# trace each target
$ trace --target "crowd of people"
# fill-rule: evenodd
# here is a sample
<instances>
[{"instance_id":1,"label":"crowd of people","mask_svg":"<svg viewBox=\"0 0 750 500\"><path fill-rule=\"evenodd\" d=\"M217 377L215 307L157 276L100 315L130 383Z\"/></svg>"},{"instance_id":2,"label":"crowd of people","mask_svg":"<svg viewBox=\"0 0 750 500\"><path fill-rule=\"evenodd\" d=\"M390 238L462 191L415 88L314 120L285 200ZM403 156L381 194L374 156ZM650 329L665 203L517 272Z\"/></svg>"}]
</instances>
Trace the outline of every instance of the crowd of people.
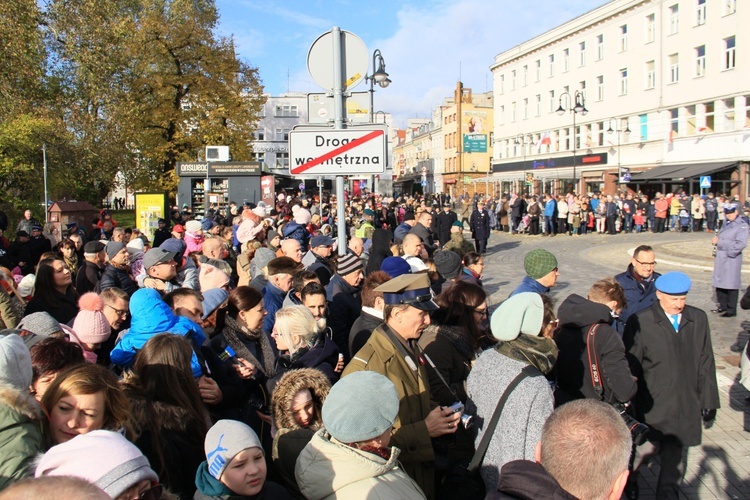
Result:
<instances>
[{"instance_id":1,"label":"crowd of people","mask_svg":"<svg viewBox=\"0 0 750 500\"><path fill-rule=\"evenodd\" d=\"M588 234L650 233L659 233L667 231L686 232L717 232L725 221L724 205L734 202L734 198L712 193L690 195L682 191L672 193L656 192L654 196L630 192L614 195L602 195L595 193L587 195L564 194L518 195L514 194L506 195L492 201L490 207L494 217L494 228L514 234L554 236L560 234L576 236ZM750 210L750 205L746 205L745 211Z\"/></svg>"},{"instance_id":2,"label":"crowd of people","mask_svg":"<svg viewBox=\"0 0 750 500\"><path fill-rule=\"evenodd\" d=\"M719 402L707 313L685 304L691 284L685 273L656 274L654 249L640 245L624 273L594 282L586 297L572 294L555 307L548 295L562 272L553 253L540 248L525 254L525 278L494 311L483 282L484 258L494 221L491 200L455 200L468 209L455 213L452 200L371 196L347 200L345 249L336 247L335 195L325 202L299 194L278 196L275 206L230 204L225 213L212 207L201 221L176 206L150 239L135 229L121 228L105 209L88 229L69 223L62 239L53 246L29 212L20 223L16 239L0 257L0 443L0 499L63 497L132 499L287 498L536 498L636 498L638 467L658 454L662 459L658 498L677 498L684 448L700 443L701 427L713 424ZM625 419L637 419L645 425L632 433ZM600 375L591 378L592 355ZM576 457L596 455L597 459L582 463Z\"/></svg>"}]
</instances>

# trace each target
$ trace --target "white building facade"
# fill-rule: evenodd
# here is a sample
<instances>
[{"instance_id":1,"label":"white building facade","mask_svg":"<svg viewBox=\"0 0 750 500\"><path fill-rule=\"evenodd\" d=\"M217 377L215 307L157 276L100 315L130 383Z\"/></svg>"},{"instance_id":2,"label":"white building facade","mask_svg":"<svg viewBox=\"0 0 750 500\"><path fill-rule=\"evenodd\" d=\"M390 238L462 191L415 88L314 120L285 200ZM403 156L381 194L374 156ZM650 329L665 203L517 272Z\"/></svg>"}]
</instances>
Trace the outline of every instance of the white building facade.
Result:
<instances>
[{"instance_id":1,"label":"white building facade","mask_svg":"<svg viewBox=\"0 0 750 500\"><path fill-rule=\"evenodd\" d=\"M736 194L743 199L748 195L748 164L750 147L750 41L741 28L750 22L750 4L733 0L615 0L496 56L493 66L494 106L493 180L503 191L550 192L601 192L610 194L625 188L647 192L682 189L698 193L700 176L712 175L712 190Z\"/></svg>"}]
</instances>

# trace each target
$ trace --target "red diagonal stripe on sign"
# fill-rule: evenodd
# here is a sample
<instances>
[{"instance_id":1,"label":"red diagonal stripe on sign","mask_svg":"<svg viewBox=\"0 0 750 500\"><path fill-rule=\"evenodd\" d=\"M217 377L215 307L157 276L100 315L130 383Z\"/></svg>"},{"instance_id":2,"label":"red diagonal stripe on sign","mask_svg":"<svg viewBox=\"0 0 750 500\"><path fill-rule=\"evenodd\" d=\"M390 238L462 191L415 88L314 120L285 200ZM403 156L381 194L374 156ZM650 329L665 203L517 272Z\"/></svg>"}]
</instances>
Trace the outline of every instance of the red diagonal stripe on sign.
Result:
<instances>
[{"instance_id":1,"label":"red diagonal stripe on sign","mask_svg":"<svg viewBox=\"0 0 750 500\"><path fill-rule=\"evenodd\" d=\"M369 133L327 153L315 159L301 165L293 170L292 174L299 174L303 173L311 168L352 149L379 136L385 133L381 130L377 130Z\"/></svg>"}]
</instances>

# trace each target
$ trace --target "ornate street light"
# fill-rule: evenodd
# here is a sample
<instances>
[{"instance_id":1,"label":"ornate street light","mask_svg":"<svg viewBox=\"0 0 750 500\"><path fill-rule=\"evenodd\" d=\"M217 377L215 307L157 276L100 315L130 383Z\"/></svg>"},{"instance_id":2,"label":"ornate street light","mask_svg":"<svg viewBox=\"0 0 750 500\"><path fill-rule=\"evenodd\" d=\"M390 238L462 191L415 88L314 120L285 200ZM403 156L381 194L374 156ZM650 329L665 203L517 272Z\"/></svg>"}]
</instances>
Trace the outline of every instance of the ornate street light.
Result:
<instances>
[{"instance_id":1,"label":"ornate street light","mask_svg":"<svg viewBox=\"0 0 750 500\"><path fill-rule=\"evenodd\" d=\"M571 101L571 97L570 93L566 91L561 94L559 98L559 106L555 113L561 116L567 111L570 111L573 116L573 181L574 191L578 191L576 175L576 154L577 150L576 137L576 116L580 114L584 116L588 113L588 109L585 106L585 97L583 93L579 91L575 91L573 104ZM563 107L563 97L567 96L567 106Z\"/></svg>"},{"instance_id":2,"label":"ornate street light","mask_svg":"<svg viewBox=\"0 0 750 500\"><path fill-rule=\"evenodd\" d=\"M628 136L632 131L629 129L628 118L619 118L611 117L608 124L607 134L617 133L617 158L618 178L618 182L620 184L622 177L620 153L621 141L621 134ZM622 130L622 122L625 121L626 128ZM614 130L612 125L613 121L615 125Z\"/></svg>"},{"instance_id":3,"label":"ornate street light","mask_svg":"<svg viewBox=\"0 0 750 500\"><path fill-rule=\"evenodd\" d=\"M388 87L391 82L389 75L385 70L386 66L380 50L376 49L373 53L372 65L373 75L365 75L365 81L369 81L370 85L370 123L374 123L374 86L376 83L382 88Z\"/></svg>"}]
</instances>

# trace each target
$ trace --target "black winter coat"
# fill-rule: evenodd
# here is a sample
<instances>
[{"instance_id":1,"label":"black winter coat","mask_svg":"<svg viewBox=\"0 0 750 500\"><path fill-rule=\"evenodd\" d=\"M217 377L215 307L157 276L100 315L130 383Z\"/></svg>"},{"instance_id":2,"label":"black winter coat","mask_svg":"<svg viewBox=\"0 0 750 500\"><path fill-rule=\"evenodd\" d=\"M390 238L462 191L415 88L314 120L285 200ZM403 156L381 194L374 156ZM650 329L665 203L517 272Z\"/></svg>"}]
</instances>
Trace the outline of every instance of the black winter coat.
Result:
<instances>
[{"instance_id":1,"label":"black winter coat","mask_svg":"<svg viewBox=\"0 0 750 500\"><path fill-rule=\"evenodd\" d=\"M126 292L130 298L139 288L126 270L119 269L108 263L99 283L100 292L110 288L119 288Z\"/></svg>"},{"instance_id":2,"label":"black winter coat","mask_svg":"<svg viewBox=\"0 0 750 500\"><path fill-rule=\"evenodd\" d=\"M488 212L485 210L475 210L472 214L470 220L470 229L475 240L485 240L489 238L490 234L490 218Z\"/></svg>"},{"instance_id":3,"label":"black winter coat","mask_svg":"<svg viewBox=\"0 0 750 500\"><path fill-rule=\"evenodd\" d=\"M437 215L437 233L441 248L450 241L452 224L457 221L457 214L450 209L448 212L442 211Z\"/></svg>"},{"instance_id":4,"label":"black winter coat","mask_svg":"<svg viewBox=\"0 0 750 500\"><path fill-rule=\"evenodd\" d=\"M632 375L626 357L624 345L618 333L612 326L612 317L609 309L604 305L593 302L573 293L563 301L558 310L558 318L562 328L555 338L559 351L555 371L557 375L556 406L571 400L585 398L602 399L595 391L591 377L586 345L586 339L592 325L599 324L593 343L602 380L603 389L603 400L610 402L629 402L635 395L637 387L636 381Z\"/></svg>"},{"instance_id":5,"label":"black winter coat","mask_svg":"<svg viewBox=\"0 0 750 500\"><path fill-rule=\"evenodd\" d=\"M81 295L85 293L94 291L103 274L103 269L91 262L83 260L82 264L76 273L75 284L76 291Z\"/></svg>"},{"instance_id":6,"label":"black winter coat","mask_svg":"<svg viewBox=\"0 0 750 500\"><path fill-rule=\"evenodd\" d=\"M350 331L348 339L350 356L355 356L358 351L364 346L372 333L384 321L379 318L363 311L359 317L355 321Z\"/></svg>"},{"instance_id":7,"label":"black winter coat","mask_svg":"<svg viewBox=\"0 0 750 500\"><path fill-rule=\"evenodd\" d=\"M332 337L338 348L340 353L344 354L346 360L350 359L350 354L348 351L348 340L349 334L354 323L361 313L361 305L360 290L350 286L340 275L335 274L326 288L326 293L329 306L329 318L328 325L332 331Z\"/></svg>"},{"instance_id":8,"label":"black winter coat","mask_svg":"<svg viewBox=\"0 0 750 500\"><path fill-rule=\"evenodd\" d=\"M517 460L506 463L502 468L497 491L487 493L486 499L498 500L507 499L536 500L577 500L575 496L571 495L561 487L557 480L546 471L541 464L526 460Z\"/></svg>"},{"instance_id":9,"label":"black winter coat","mask_svg":"<svg viewBox=\"0 0 750 500\"><path fill-rule=\"evenodd\" d=\"M636 398L636 413L639 420L647 424L657 432L679 438L685 447L701 444L701 409L718 409L720 405L714 357L707 315L701 310L691 306L685 306L677 333L658 301L653 306L630 317L626 325L624 339L632 372L638 379L638 392Z\"/></svg>"}]
</instances>

